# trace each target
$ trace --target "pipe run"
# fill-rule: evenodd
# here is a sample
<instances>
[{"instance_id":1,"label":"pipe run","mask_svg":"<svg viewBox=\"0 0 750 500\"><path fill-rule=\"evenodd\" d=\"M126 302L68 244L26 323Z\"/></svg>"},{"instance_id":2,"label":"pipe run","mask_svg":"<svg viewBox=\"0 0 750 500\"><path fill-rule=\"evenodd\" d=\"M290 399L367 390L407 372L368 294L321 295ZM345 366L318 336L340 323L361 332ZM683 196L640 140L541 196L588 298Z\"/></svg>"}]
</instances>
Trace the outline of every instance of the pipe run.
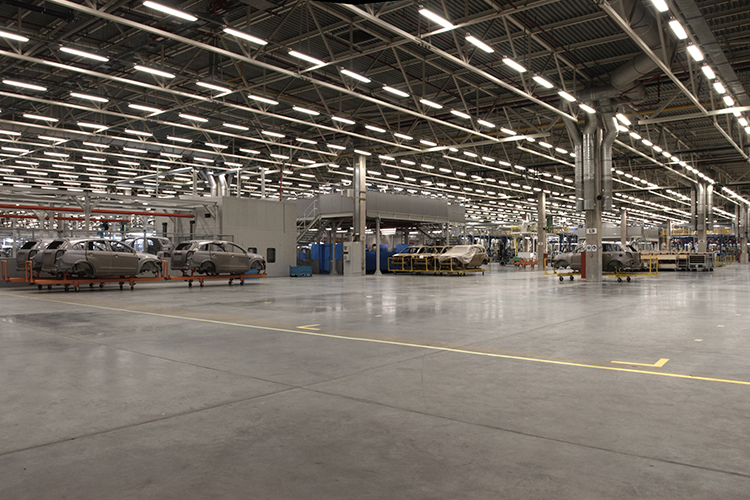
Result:
<instances>
[{"instance_id":1,"label":"pipe run","mask_svg":"<svg viewBox=\"0 0 750 500\"><path fill-rule=\"evenodd\" d=\"M161 212L139 211L132 211L108 209L92 209L90 213L106 214L129 215L154 216L186 218L194 218L194 214L182 214ZM71 213L69 212L80 213L84 213L84 209L76 207L66 207L44 206L28 205L6 204L0 204L0 209L17 210L39 210L60 212Z\"/></svg>"},{"instance_id":2,"label":"pipe run","mask_svg":"<svg viewBox=\"0 0 750 500\"><path fill-rule=\"evenodd\" d=\"M596 162L597 140L597 129L598 119L596 114L587 114L585 118L585 123L582 132L583 139L582 143L583 155L582 163L583 185L583 208L587 211L595 210L596 206L597 187L596 184Z\"/></svg>"},{"instance_id":3,"label":"pipe run","mask_svg":"<svg viewBox=\"0 0 750 500\"><path fill-rule=\"evenodd\" d=\"M616 124L614 113L605 113L603 116L603 125L604 131L602 139L602 194L603 200L602 211L612 211L612 147L618 134L618 130Z\"/></svg>"},{"instance_id":4,"label":"pipe run","mask_svg":"<svg viewBox=\"0 0 750 500\"><path fill-rule=\"evenodd\" d=\"M566 127L569 137L574 146L575 157L574 178L575 185L576 207L576 211L583 211L583 199L584 195L583 190L582 150L582 138L581 133L576 122L570 120L564 119L564 123Z\"/></svg>"}]
</instances>

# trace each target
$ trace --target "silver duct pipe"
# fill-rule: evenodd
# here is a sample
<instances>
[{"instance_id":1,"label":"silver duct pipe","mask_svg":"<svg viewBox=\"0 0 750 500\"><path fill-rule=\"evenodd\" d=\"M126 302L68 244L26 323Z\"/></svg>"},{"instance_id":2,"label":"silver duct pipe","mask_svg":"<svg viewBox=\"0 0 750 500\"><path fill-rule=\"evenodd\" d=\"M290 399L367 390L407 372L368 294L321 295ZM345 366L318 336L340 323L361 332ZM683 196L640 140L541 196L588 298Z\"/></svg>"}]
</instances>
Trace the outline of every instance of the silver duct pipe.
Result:
<instances>
[{"instance_id":1,"label":"silver duct pipe","mask_svg":"<svg viewBox=\"0 0 750 500\"><path fill-rule=\"evenodd\" d=\"M582 156L583 192L584 196L583 205L584 210L595 210L596 206L596 165L597 135L597 124L598 120L596 114L587 114L585 118L585 123L582 132Z\"/></svg>"},{"instance_id":2,"label":"silver duct pipe","mask_svg":"<svg viewBox=\"0 0 750 500\"><path fill-rule=\"evenodd\" d=\"M217 176L219 181L220 193L221 196L228 196L229 194L229 189L225 173L222 173Z\"/></svg>"},{"instance_id":3,"label":"silver duct pipe","mask_svg":"<svg viewBox=\"0 0 750 500\"><path fill-rule=\"evenodd\" d=\"M697 186L697 209L696 214L697 216L696 231L700 232L705 231L706 223L706 199L705 186L699 183Z\"/></svg>"},{"instance_id":4,"label":"silver duct pipe","mask_svg":"<svg viewBox=\"0 0 750 500\"><path fill-rule=\"evenodd\" d=\"M577 123L567 119L563 119L570 138L574 146L574 151L576 155L575 160L575 173L574 177L575 185L576 207L576 211L584 211L583 201L584 195L583 191L582 148L582 136L577 124Z\"/></svg>"},{"instance_id":5,"label":"silver duct pipe","mask_svg":"<svg viewBox=\"0 0 750 500\"><path fill-rule=\"evenodd\" d=\"M612 211L612 146L618 134L614 113L605 113L603 116L603 124L604 132L602 140L602 188L603 204L602 209L605 211Z\"/></svg>"},{"instance_id":6,"label":"silver duct pipe","mask_svg":"<svg viewBox=\"0 0 750 500\"><path fill-rule=\"evenodd\" d=\"M690 222L692 230L696 230L697 219L696 206L696 191L693 186L690 193L691 213L691 220Z\"/></svg>"},{"instance_id":7,"label":"silver duct pipe","mask_svg":"<svg viewBox=\"0 0 750 500\"><path fill-rule=\"evenodd\" d=\"M714 202L713 198L714 186L711 184L709 184L706 189L706 198L707 206L706 210L707 214L706 226L706 230L709 231L713 229L713 212Z\"/></svg>"},{"instance_id":8,"label":"silver duct pipe","mask_svg":"<svg viewBox=\"0 0 750 500\"><path fill-rule=\"evenodd\" d=\"M216 181L211 173L204 169L201 169L200 172L202 176L209 184L210 196L218 196L218 192L217 185Z\"/></svg>"}]
</instances>

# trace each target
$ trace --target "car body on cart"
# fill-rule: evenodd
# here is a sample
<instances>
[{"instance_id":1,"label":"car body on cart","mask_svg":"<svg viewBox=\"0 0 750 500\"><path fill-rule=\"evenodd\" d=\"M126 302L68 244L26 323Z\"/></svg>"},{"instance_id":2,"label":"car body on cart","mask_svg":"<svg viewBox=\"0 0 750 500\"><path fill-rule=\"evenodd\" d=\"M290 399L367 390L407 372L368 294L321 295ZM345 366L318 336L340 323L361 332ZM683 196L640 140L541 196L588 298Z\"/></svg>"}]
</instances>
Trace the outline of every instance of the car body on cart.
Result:
<instances>
[{"instance_id":1,"label":"car body on cart","mask_svg":"<svg viewBox=\"0 0 750 500\"><path fill-rule=\"evenodd\" d=\"M124 239L124 243L136 250L136 251L154 255L161 259L171 257L171 254L175 247L169 238L156 236L147 236L145 237L132 237Z\"/></svg>"},{"instance_id":2,"label":"car body on cart","mask_svg":"<svg viewBox=\"0 0 750 500\"><path fill-rule=\"evenodd\" d=\"M640 254L632 248L618 243L608 243L606 242L601 245L602 257L602 269L609 272L617 272L625 270L638 270L641 266ZM581 256L585 249L585 244L579 244L578 248L574 251L559 254L554 257L552 262L555 269L562 269L570 267L573 271L581 271Z\"/></svg>"},{"instance_id":3,"label":"car body on cart","mask_svg":"<svg viewBox=\"0 0 750 500\"><path fill-rule=\"evenodd\" d=\"M32 262L33 271L41 271L42 267L42 259L44 250L54 239L46 239L36 238L34 239L30 239L23 243L17 252L16 259L16 271L24 271L27 260Z\"/></svg>"},{"instance_id":4,"label":"car body on cart","mask_svg":"<svg viewBox=\"0 0 750 500\"><path fill-rule=\"evenodd\" d=\"M391 256L391 264L394 269L404 270L423 271L437 270L437 258L451 247L445 246L413 245L405 248L401 251Z\"/></svg>"},{"instance_id":5,"label":"car body on cart","mask_svg":"<svg viewBox=\"0 0 750 500\"><path fill-rule=\"evenodd\" d=\"M171 265L173 270L209 275L229 274L233 275L246 273L254 268L258 274L264 274L266 267L266 261L264 257L258 254L248 252L238 245L229 241L211 240L190 240L178 244L172 253Z\"/></svg>"},{"instance_id":6,"label":"car body on cart","mask_svg":"<svg viewBox=\"0 0 750 500\"><path fill-rule=\"evenodd\" d=\"M100 238L87 238L83 239L60 239L54 240L45 248L42 258L42 271L59 276L74 276L84 278L92 278L112 276L135 276L141 274L147 274L158 275L161 269L161 263L156 256L136 251L131 247L119 241Z\"/></svg>"},{"instance_id":7,"label":"car body on cart","mask_svg":"<svg viewBox=\"0 0 750 500\"><path fill-rule=\"evenodd\" d=\"M452 270L477 269L489 263L489 257L484 247L480 245L456 245L449 248L437 257L441 270Z\"/></svg>"}]
</instances>

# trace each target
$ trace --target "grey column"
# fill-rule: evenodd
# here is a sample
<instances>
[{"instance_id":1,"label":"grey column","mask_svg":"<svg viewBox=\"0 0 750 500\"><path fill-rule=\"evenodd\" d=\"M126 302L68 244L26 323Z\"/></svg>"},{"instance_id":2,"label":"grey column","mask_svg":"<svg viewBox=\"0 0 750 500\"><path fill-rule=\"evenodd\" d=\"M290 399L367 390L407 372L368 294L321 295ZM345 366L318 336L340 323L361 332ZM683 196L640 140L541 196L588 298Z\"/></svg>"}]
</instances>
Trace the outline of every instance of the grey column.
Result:
<instances>
[{"instance_id":1,"label":"grey column","mask_svg":"<svg viewBox=\"0 0 750 500\"><path fill-rule=\"evenodd\" d=\"M696 215L696 227L698 243L697 250L699 252L706 252L707 245L706 242L707 237L706 228L706 192L704 184L698 184L697 189L697 199L696 204L697 208Z\"/></svg>"},{"instance_id":2,"label":"grey column","mask_svg":"<svg viewBox=\"0 0 750 500\"><path fill-rule=\"evenodd\" d=\"M380 223L381 221L379 217L376 220L375 240L376 246L376 256L375 254L376 262L376 268L375 275L381 275L380 252Z\"/></svg>"},{"instance_id":3,"label":"grey column","mask_svg":"<svg viewBox=\"0 0 750 500\"><path fill-rule=\"evenodd\" d=\"M740 247L740 264L748 264L748 249L747 245L748 241L748 217L749 213L747 209L744 205L739 205L739 225L740 229L739 233Z\"/></svg>"},{"instance_id":4,"label":"grey column","mask_svg":"<svg viewBox=\"0 0 750 500\"><path fill-rule=\"evenodd\" d=\"M666 245L666 250L671 251L672 226L672 221L668 221L667 224L667 229L666 242L665 247Z\"/></svg>"},{"instance_id":5,"label":"grey column","mask_svg":"<svg viewBox=\"0 0 750 500\"><path fill-rule=\"evenodd\" d=\"M354 211L353 218L354 228L353 241L361 243L361 254L362 268L361 273L364 277L366 273L366 195L366 156L361 154L357 154L354 167Z\"/></svg>"},{"instance_id":6,"label":"grey column","mask_svg":"<svg viewBox=\"0 0 750 500\"><path fill-rule=\"evenodd\" d=\"M195 196L197 195L197 173L195 168L193 168L192 171L192 195Z\"/></svg>"},{"instance_id":7,"label":"grey column","mask_svg":"<svg viewBox=\"0 0 750 500\"><path fill-rule=\"evenodd\" d=\"M622 209L621 214L621 230L620 228L621 236L621 244L624 245L627 243L627 218L628 220L627 214L627 209Z\"/></svg>"},{"instance_id":8,"label":"grey column","mask_svg":"<svg viewBox=\"0 0 750 500\"><path fill-rule=\"evenodd\" d=\"M90 235L90 226L91 204L90 195L86 192L84 199L84 215L85 233L86 237Z\"/></svg>"},{"instance_id":9,"label":"grey column","mask_svg":"<svg viewBox=\"0 0 750 500\"><path fill-rule=\"evenodd\" d=\"M538 212L537 216L538 220L537 229L537 262L543 265L544 254L546 253L546 233L545 229L546 221L546 206L545 208L546 195L543 191L538 194L538 207L537 205Z\"/></svg>"},{"instance_id":10,"label":"grey column","mask_svg":"<svg viewBox=\"0 0 750 500\"><path fill-rule=\"evenodd\" d=\"M265 168L261 166L261 198L265 199L266 195L266 185L265 172Z\"/></svg>"}]
</instances>

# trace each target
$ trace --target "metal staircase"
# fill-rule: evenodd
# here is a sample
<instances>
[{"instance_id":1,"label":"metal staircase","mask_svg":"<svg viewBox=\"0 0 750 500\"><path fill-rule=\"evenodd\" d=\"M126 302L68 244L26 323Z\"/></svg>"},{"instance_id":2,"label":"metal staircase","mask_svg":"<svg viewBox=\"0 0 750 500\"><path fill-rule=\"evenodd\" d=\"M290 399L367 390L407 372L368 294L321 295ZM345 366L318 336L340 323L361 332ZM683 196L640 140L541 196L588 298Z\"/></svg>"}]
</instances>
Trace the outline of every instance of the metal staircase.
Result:
<instances>
[{"instance_id":1,"label":"metal staircase","mask_svg":"<svg viewBox=\"0 0 750 500\"><path fill-rule=\"evenodd\" d=\"M327 222L331 222L322 218L320 214L318 214L310 220L302 219L298 219L297 230L297 246L304 246L314 242L318 242L326 228Z\"/></svg>"}]
</instances>

